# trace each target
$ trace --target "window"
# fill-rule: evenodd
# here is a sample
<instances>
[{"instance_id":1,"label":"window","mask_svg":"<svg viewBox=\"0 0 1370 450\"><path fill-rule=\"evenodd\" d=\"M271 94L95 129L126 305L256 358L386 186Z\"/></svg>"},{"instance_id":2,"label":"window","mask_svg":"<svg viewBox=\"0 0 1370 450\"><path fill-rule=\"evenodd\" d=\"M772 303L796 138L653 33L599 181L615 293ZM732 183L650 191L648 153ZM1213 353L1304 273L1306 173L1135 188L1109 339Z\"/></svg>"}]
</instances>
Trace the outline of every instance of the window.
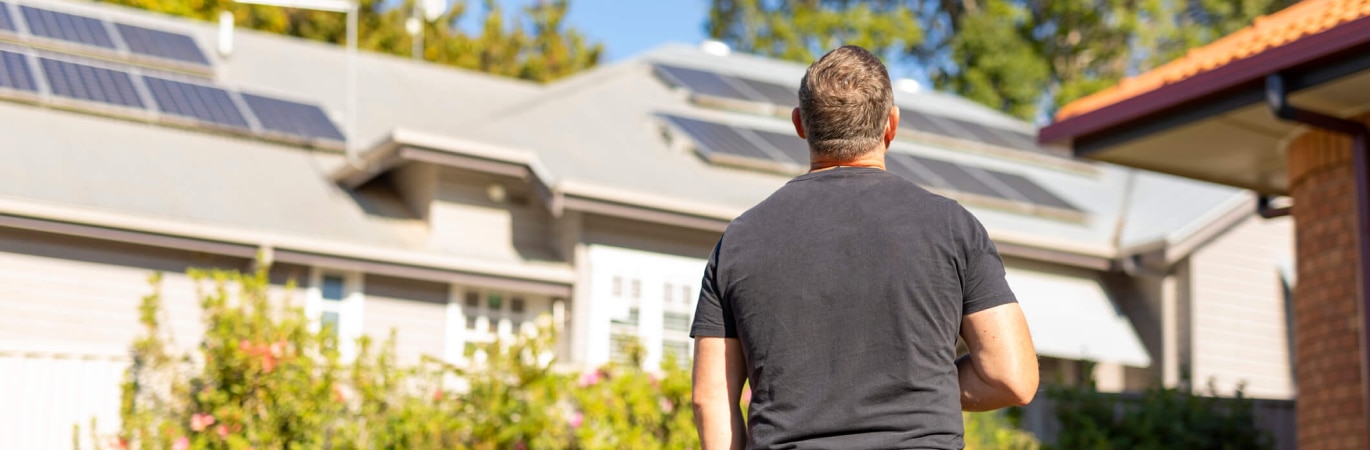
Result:
<instances>
[{"instance_id":1,"label":"window","mask_svg":"<svg viewBox=\"0 0 1370 450\"><path fill-rule=\"evenodd\" d=\"M682 298L682 302L686 304L694 303L698 299L692 298L692 288L688 285L681 286Z\"/></svg>"},{"instance_id":2,"label":"window","mask_svg":"<svg viewBox=\"0 0 1370 450\"><path fill-rule=\"evenodd\" d=\"M334 274L326 274L321 278L320 291L321 302L320 307L320 325L335 336L339 336L339 330L341 325L340 320L343 308L343 302L345 298L345 280L343 276Z\"/></svg>"},{"instance_id":3,"label":"window","mask_svg":"<svg viewBox=\"0 0 1370 450\"><path fill-rule=\"evenodd\" d=\"M622 278L617 276L612 278L612 291L611 295L615 297L622 296Z\"/></svg>"},{"instance_id":4,"label":"window","mask_svg":"<svg viewBox=\"0 0 1370 450\"><path fill-rule=\"evenodd\" d=\"M637 279L633 279L631 283L631 298L636 299L641 299L641 282Z\"/></svg>"},{"instance_id":5,"label":"window","mask_svg":"<svg viewBox=\"0 0 1370 450\"><path fill-rule=\"evenodd\" d=\"M473 291L469 291L465 293L465 303L466 307L473 310L479 307L479 293Z\"/></svg>"},{"instance_id":6,"label":"window","mask_svg":"<svg viewBox=\"0 0 1370 450\"><path fill-rule=\"evenodd\" d=\"M688 341L664 340L662 350L663 360L670 358L674 358L677 364L683 365L687 364L691 357L690 343Z\"/></svg>"},{"instance_id":7,"label":"window","mask_svg":"<svg viewBox=\"0 0 1370 450\"><path fill-rule=\"evenodd\" d=\"M690 315L686 313L668 311L663 314L663 329L670 331L675 331L688 332L691 326Z\"/></svg>"},{"instance_id":8,"label":"window","mask_svg":"<svg viewBox=\"0 0 1370 450\"><path fill-rule=\"evenodd\" d=\"M510 304L510 311L514 313L521 314L524 312L525 304L523 298L519 297L512 297Z\"/></svg>"},{"instance_id":9,"label":"window","mask_svg":"<svg viewBox=\"0 0 1370 450\"><path fill-rule=\"evenodd\" d=\"M665 283L663 291L663 301L666 303L670 303L674 300L672 298L673 290L673 285L669 283Z\"/></svg>"}]
</instances>

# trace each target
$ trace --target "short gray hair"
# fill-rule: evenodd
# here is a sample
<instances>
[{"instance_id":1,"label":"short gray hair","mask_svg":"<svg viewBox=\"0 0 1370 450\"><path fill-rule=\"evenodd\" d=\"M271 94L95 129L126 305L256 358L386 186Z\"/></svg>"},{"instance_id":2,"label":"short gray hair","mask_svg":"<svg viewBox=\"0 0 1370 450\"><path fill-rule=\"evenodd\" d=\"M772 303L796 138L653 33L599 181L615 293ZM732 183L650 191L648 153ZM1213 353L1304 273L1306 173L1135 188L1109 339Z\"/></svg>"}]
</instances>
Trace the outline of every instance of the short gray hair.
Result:
<instances>
[{"instance_id":1,"label":"short gray hair","mask_svg":"<svg viewBox=\"0 0 1370 450\"><path fill-rule=\"evenodd\" d=\"M828 53L808 68L799 89L800 115L811 151L819 155L839 160L852 160L882 143L889 112L893 105L893 94L887 69L875 55L858 46L843 46Z\"/></svg>"}]
</instances>

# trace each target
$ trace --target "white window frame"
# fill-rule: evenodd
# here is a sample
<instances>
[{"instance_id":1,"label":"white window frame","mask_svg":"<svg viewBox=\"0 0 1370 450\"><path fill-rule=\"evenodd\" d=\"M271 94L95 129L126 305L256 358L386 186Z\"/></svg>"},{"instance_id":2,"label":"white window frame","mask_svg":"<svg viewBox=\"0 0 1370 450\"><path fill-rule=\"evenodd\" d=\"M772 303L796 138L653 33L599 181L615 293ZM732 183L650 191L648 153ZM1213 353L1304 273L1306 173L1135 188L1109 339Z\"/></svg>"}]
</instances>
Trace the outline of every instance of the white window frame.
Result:
<instances>
[{"instance_id":1,"label":"white window frame","mask_svg":"<svg viewBox=\"0 0 1370 450\"><path fill-rule=\"evenodd\" d=\"M310 287L307 292L305 311L310 321L310 331L317 333L322 329L322 316L325 311L338 312L337 338L339 355L345 360L350 360L356 357L356 341L363 333L363 319L365 298L363 288L363 273L324 267L312 267L310 275ZM343 277L343 298L341 302L334 304L323 299L322 287L324 275L333 275Z\"/></svg>"},{"instance_id":2,"label":"white window frame","mask_svg":"<svg viewBox=\"0 0 1370 450\"><path fill-rule=\"evenodd\" d=\"M459 366L478 365L484 362L487 356L482 350L476 350L470 359L466 357L466 345L471 344L493 343L498 339L510 339L526 330L535 330L535 321L539 312L545 309L547 314L553 314L552 299L533 294L519 293L496 289L456 285L450 287L447 311L446 347L444 353L447 362ZM491 310L489 303L492 295L500 296L499 310ZM467 297L473 292L478 298L474 308L467 305ZM513 312L514 299L522 300L523 312ZM473 318L475 327L467 327L467 320ZM489 332L492 322L495 332Z\"/></svg>"}]
</instances>

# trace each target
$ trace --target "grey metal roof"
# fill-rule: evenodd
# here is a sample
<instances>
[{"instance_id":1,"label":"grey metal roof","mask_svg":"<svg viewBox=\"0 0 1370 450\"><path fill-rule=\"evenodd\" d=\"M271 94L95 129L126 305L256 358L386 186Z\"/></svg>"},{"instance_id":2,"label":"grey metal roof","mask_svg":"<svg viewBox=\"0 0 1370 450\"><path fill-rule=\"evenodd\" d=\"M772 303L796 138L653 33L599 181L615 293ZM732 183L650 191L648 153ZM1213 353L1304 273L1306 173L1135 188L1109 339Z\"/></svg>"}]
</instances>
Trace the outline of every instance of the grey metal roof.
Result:
<instances>
[{"instance_id":1,"label":"grey metal roof","mask_svg":"<svg viewBox=\"0 0 1370 450\"><path fill-rule=\"evenodd\" d=\"M397 127L535 152L550 183L573 182L741 212L789 180L787 176L712 165L702 160L678 138L669 141L663 133L663 112L789 132L787 120L698 107L652 74L652 63L668 63L795 85L805 66L746 55L713 55L688 46L669 45L618 64L603 67L545 86L364 52L359 57L359 140L364 148ZM396 207L394 199L365 198L336 186L326 176L343 163L339 155L251 140L0 102L0 132L8 144L0 147L0 196L199 223L233 226L387 247L424 250L426 231L421 223L402 214L375 214ZM912 143L900 151L1022 175L1038 183L1086 212L1084 220L1070 221L968 205L992 233L1026 236L1063 247L1109 249L1183 237L1176 234L1205 220L1243 194L1233 189L1154 174L1137 174L1127 202L1129 168L1067 161L1057 164L1001 153L978 153ZM106 5L61 3L53 8L193 34L210 55L219 85L322 104L341 124L344 97L345 52L339 47L244 30L237 30L232 57L215 54L216 26ZM1030 130L1026 123L958 97L929 91L899 92L896 100L903 106L989 125Z\"/></svg>"},{"instance_id":2,"label":"grey metal roof","mask_svg":"<svg viewBox=\"0 0 1370 450\"><path fill-rule=\"evenodd\" d=\"M663 139L661 114L676 114L783 132L793 132L787 119L699 107L652 74L653 63L664 63L796 85L803 72L802 65L742 55L717 56L688 46L670 45L616 65L602 68L550 87L544 95L458 129L467 138L535 151L556 180L592 183L695 202L709 202L740 211L756 203L788 180L787 176L710 165L688 149ZM955 150L928 144L912 143L900 146L900 151L1025 176L1087 212L1084 221L1066 221L967 204L992 233L1025 235L1040 241L1110 249L1184 237L1177 233L1246 197L1240 190L1110 165L1062 160L1060 164L1024 161L1003 153L991 154ZM924 91L898 93L898 104L988 125L1029 129L1027 124L959 97ZM1128 176L1136 177L1129 188Z\"/></svg>"}]
</instances>

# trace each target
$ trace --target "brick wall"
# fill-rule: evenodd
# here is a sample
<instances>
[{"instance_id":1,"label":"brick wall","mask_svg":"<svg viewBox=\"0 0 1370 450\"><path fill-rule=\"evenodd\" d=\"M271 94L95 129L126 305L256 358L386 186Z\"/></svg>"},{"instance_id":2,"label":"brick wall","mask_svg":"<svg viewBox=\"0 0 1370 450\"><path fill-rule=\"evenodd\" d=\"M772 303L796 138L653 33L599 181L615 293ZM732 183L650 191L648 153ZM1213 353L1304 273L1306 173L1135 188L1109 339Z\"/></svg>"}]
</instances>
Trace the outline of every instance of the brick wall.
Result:
<instances>
[{"instance_id":1,"label":"brick wall","mask_svg":"<svg viewBox=\"0 0 1370 450\"><path fill-rule=\"evenodd\" d=\"M1366 421L1362 395L1359 303L1356 228L1355 182L1351 158L1349 137L1313 129L1294 140L1288 147L1288 174L1295 208L1298 283L1294 292L1295 348L1299 448L1307 450L1370 448L1366 441Z\"/></svg>"}]
</instances>

